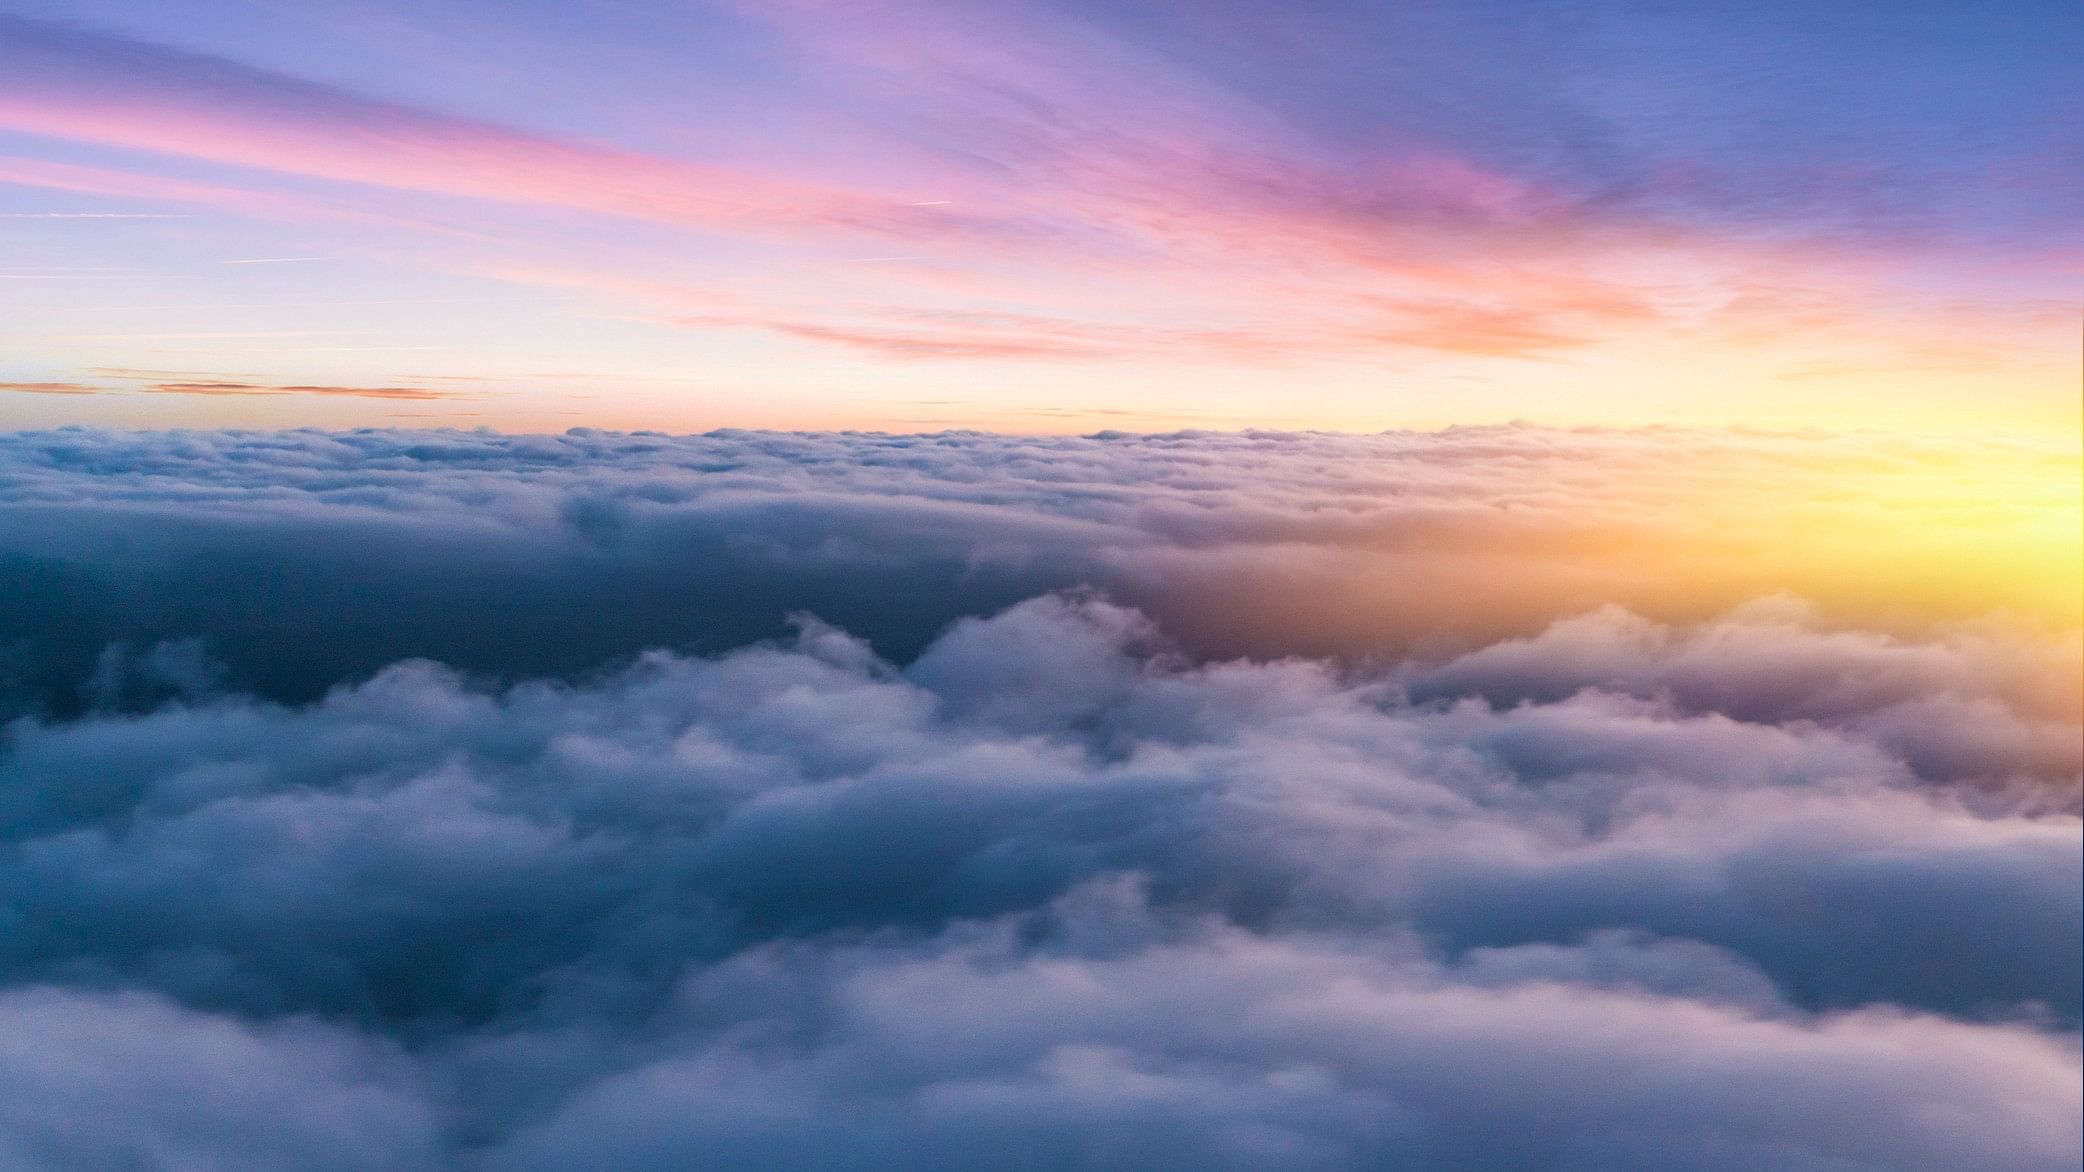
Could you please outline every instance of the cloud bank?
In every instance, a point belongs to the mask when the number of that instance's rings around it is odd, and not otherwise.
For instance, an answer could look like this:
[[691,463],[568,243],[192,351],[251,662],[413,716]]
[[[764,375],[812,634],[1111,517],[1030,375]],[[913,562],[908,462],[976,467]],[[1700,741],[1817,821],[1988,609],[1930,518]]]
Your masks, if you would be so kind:
[[128,433],[78,429],[0,436],[0,699],[1,711],[79,711],[108,680],[108,648],[136,660],[158,645],[200,639],[236,685],[279,700],[312,700],[334,684],[416,656],[504,680],[577,675],[655,647],[714,652],[785,633],[787,614],[807,610],[907,662],[948,624],[1054,590],[1094,586],[1148,614],[1195,656],[1350,656],[1464,648],[1614,602],[1662,620],[1700,620],[1756,597],[1787,592],[1863,619],[1977,616],[1994,608],[2074,628],[2078,578],[2074,453],[2013,445],[1675,430],[1611,431],[1502,427],[1361,436],[1269,432],[1035,437],[722,432],[688,437],[579,431],[554,437],[417,431]]
[[[1733,468],[1780,468],[1746,507],[1815,499],[1802,468],[1940,458],[1825,438],[1495,430],[1438,436],[916,437],[63,432],[7,437],[1,529],[16,636],[15,718],[0,731],[0,1167],[29,1169],[1102,1168],[1553,1170],[2048,1170],[2074,1167],[2079,1140],[2084,758],[2074,640],[2020,623],[1923,619],[1895,631],[1784,597],[1679,619],[1575,602],[1628,582],[1614,549],[1705,559],[1660,519],[1705,507]],[[1525,609],[1401,612],[1431,563],[1473,582],[1514,567]],[[1328,585],[1367,575],[1391,602],[1354,619]],[[880,644],[803,613],[804,608],[884,616]],[[1287,565],[1283,606],[1253,592]],[[1662,495],[1625,491],[1659,469]]]

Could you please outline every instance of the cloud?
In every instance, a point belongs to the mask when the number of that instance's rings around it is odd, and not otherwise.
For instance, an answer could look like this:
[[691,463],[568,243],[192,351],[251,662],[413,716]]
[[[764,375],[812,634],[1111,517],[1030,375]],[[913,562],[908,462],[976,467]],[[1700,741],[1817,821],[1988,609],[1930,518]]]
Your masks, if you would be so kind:
[[[668,1168],[697,1151],[715,1167],[850,1167],[861,1157],[922,1167],[1328,1168],[1378,1166],[1590,1169],[1789,1167],[2058,1168],[2067,1134],[2043,1122],[2068,1110],[2066,1055],[2025,1035],[1875,1015],[1795,1028],[1689,1004],[1536,985],[1503,992],[1437,984],[1426,969],[1222,937],[1186,947],[1158,946],[1131,958],[1007,963],[992,938],[923,957],[854,959],[836,976],[788,992],[813,999],[826,1041],[808,1048],[750,1043],[723,1057],[663,1059],[618,1077],[513,1140],[493,1167],[554,1168],[588,1153],[630,1168]],[[718,981],[726,998],[797,959],[784,953]],[[1960,1105],[1969,1124],[1919,1118],[1919,1102]],[[780,1030],[796,1024],[788,1008],[768,1000]],[[1987,1093],[1994,1084],[2018,1091],[2018,1100]]]
[[0,991],[0,1160],[17,1169],[59,1168],[382,1169],[387,1172],[434,1167],[438,1125],[408,1064],[391,1048],[301,1020],[257,1025],[186,1011],[150,995],[93,993],[34,987]]
[[1059,331],[1041,331],[1024,335],[1006,330],[933,332],[892,330],[884,328],[849,328],[788,321],[766,322],[721,321],[714,318],[681,319],[683,324],[742,326],[768,330],[793,339],[836,345],[884,357],[903,359],[967,359],[1072,360],[1109,358],[1123,353],[1119,348]]
[[1109,324],[1023,314],[893,308],[828,325],[801,318],[710,313],[672,318],[675,324],[700,328],[755,329],[802,341],[836,345],[881,357],[912,360],[996,359],[1095,361],[1135,356],[1218,363],[1273,363],[1296,358],[1377,353],[1391,347],[1499,357],[1531,358],[1595,342],[1596,332],[1623,320],[1641,322],[1653,317],[1647,307],[1613,292],[1610,302],[1574,304],[1570,298],[1520,289],[1511,300],[1486,305],[1453,300],[1353,298],[1347,320],[1234,326],[1174,326]]
[[475,397],[467,394],[412,387],[381,387],[316,385],[286,385],[220,381],[156,382],[143,388],[146,392],[194,395],[309,395],[407,400],[457,399]]
[[[9,722],[0,734],[0,1162],[33,1169],[154,1165],[432,1169],[957,1167],[2054,1170],[2074,1161],[2084,996],[2084,745],[2077,631],[2004,571],[2047,529],[2074,453],[2005,443],[1732,432],[1501,427],[1418,434],[943,435],[47,431],[0,438],[0,634]],[[1973,602],[1830,588],[1930,562],[1965,564]],[[1940,474],[1977,491],[1933,497]]]
[[[0,181],[298,222],[357,222],[447,235],[407,247],[387,231],[327,245],[399,267],[581,290],[643,320],[770,335],[895,368],[931,363],[1107,365],[1122,389],[1160,365],[1304,361],[1356,388],[1378,367],[1494,377],[1487,411],[1553,409],[1538,362],[1574,356],[1640,370],[1646,357],[1682,384],[1699,365],[1878,385],[1888,373],[2015,384],[2015,413],[2037,425],[2063,409],[2027,388],[2068,374],[2071,334],[2049,242],[2075,233],[2057,176],[2076,154],[2049,129],[2074,88],[2050,37],[1927,10],[1899,29],[1854,12],[1781,5],[1740,27],[1704,15],[1622,10],[1570,21],[1467,0],[1449,12],[1330,2],[1297,14],[1173,5],[993,5],[938,0],[879,9],[798,1],[620,12],[612,81],[540,11],[493,26],[461,13],[442,19],[456,42],[341,44],[343,77],[396,70],[454,77],[456,96],[500,117],[470,117],[241,62],[268,39],[230,45],[198,25],[191,49],[26,15],[0,19],[0,124],[105,159],[0,159]],[[660,145],[652,153],[527,125],[538,114],[496,83],[518,55],[553,62],[589,128]],[[1962,85],[1944,108],[1931,105],[1931,45],[2003,61],[2004,86]],[[1791,393],[1743,406],[1779,418],[1843,418],[1839,406]],[[643,224],[707,236],[699,271],[657,266],[692,245]],[[337,40],[325,16],[290,17],[284,35]],[[653,112],[670,106],[684,114],[662,140]],[[1028,322],[982,320],[1012,306],[1035,311]],[[702,300],[737,301],[730,313],[687,312]],[[1927,395],[1896,418],[1928,425]]]
[[[1364,667],[1311,658],[1211,661],[1184,653],[1145,615],[1090,596],[1049,595],[952,626],[905,666],[813,618],[788,638],[705,659],[657,651],[579,682],[483,687],[431,662],[406,662],[297,707],[225,692],[190,648],[104,666],[107,687],[156,682],[159,707],[8,727],[0,755],[0,1148],[31,1168],[184,1157],[210,1166],[557,1167],[1059,1167],[2054,1170],[2075,1159],[2081,907],[2076,710],[2045,710],[2020,649],[1966,631],[1917,642],[1831,628],[1780,607],[1676,627],[1608,611],[1452,658]],[[1942,776],[1903,752],[1891,714],[1942,697],[2070,738],[2066,762],[2027,752]],[[1745,665],[1789,664],[1784,696]]]
[[[1906,368],[1934,378],[1991,372],[2014,380],[2067,361],[2067,315],[2047,320],[2045,255],[2057,204],[2020,175],[2053,165],[2044,112],[2067,76],[2036,56],[2008,73],[2024,90],[1976,95],[1977,116],[1917,108],[1931,72],[1901,45],[1877,60],[1864,19],[1834,13],[1788,39],[1830,47],[1809,60],[1762,52],[1751,28],[1699,41],[1655,14],[1533,23],[1483,5],[1416,15],[1338,4],[1296,18],[1233,10],[1195,15],[1143,4],[1134,18],[1085,6],[989,6],[939,0],[864,14],[820,3],[725,5],[738,15],[624,13],[645,43],[678,44],[720,19],[762,44],[751,60],[726,49],[699,69],[726,102],[695,102],[690,134],[791,163],[679,158],[527,129],[528,110],[474,119],[86,26],[19,16],[0,19],[0,126],[125,154],[109,161],[0,159],[0,181],[298,222],[357,222],[448,236],[434,249],[364,241],[354,255],[605,295],[648,320],[767,333],[885,363],[1114,364],[1306,361],[1366,369],[1589,355],[1609,359],[1710,349],[1807,377]],[[1708,95],[1667,75],[1661,37],[1743,79],[1762,71],[1826,91],[1857,74],[1903,86],[1889,120],[1806,140],[1753,141],[1702,103],[1773,88],[1733,83]],[[606,215],[739,241],[683,291],[615,242],[629,230],[527,217],[501,228],[485,223],[483,203]],[[650,138],[648,109],[611,84],[584,95],[602,121]],[[1769,96],[1752,113],[1761,125],[1805,124],[1811,111],[1863,109],[1835,92],[1788,112]],[[1974,310],[1936,292],[1933,266],[1990,295]],[[1650,92],[1700,116],[1654,120],[1617,95]],[[233,168],[211,178],[148,173],[184,159]],[[514,47],[547,33],[524,16],[491,41]],[[1974,142],[1989,165],[1931,170]],[[1942,38],[1995,50],[1989,31],[1963,25]],[[1742,307],[1763,286],[1802,305]],[[731,313],[684,312],[703,297],[739,301]],[[1354,46],[1399,45],[1393,70]],[[1038,309],[1029,321],[986,321],[1010,305]],[[1902,362],[1937,339],[1943,360]],[[914,189],[869,190],[869,171]],[[1876,159],[1854,154],[1907,131]]]
[[1109,324],[1013,313],[939,310],[897,307],[833,324],[761,315],[709,313],[672,318],[674,324],[693,327],[761,330],[797,340],[839,346],[882,357],[911,360],[962,360],[991,359],[1093,361],[1132,356],[1167,356],[1198,361],[1268,361],[1294,355],[1351,349],[1357,339],[1328,337],[1305,330],[1278,332],[1231,328]]
[[48,381],[44,382],[0,382],[0,392],[57,395],[85,395],[102,393],[106,388],[75,382]]
[[[464,393],[403,386],[356,386],[254,383],[211,379],[202,381],[151,382],[137,389],[146,393],[237,396],[309,395],[404,400],[466,399],[477,397]],[[113,388],[75,382],[0,382],[0,392],[58,395],[85,395],[109,393]],[[142,372],[111,369],[99,372],[116,377],[136,378],[164,372]]]
[[[784,633],[787,614],[807,609],[864,636],[887,657],[908,662],[947,624],[1056,589],[1093,586],[1143,610],[1198,657],[1399,654],[1419,646],[1450,653],[1613,602],[1658,619],[1698,619],[1776,591],[1815,599],[1829,615],[1972,616],[2003,606],[2057,627],[2074,625],[2075,537],[2058,487],[2074,473],[2074,454],[2007,444],[1683,431],[1601,431],[1510,427],[1369,436],[1275,433],[1065,437],[822,435],[732,432],[690,437],[581,431],[552,437],[421,431],[120,433],[77,428],[0,437],[0,565],[0,696],[9,710],[74,708],[105,647],[202,638],[238,685],[277,699],[312,700],[334,684],[417,655],[502,679],[579,675],[654,647],[716,651]],[[1934,469],[1947,469],[1963,495],[1933,498]],[[1926,722],[1903,710],[1904,745]]]
[[[33,212],[29,213],[0,213],[0,218],[19,219],[43,219],[64,220],[68,219],[91,220],[158,219],[182,218],[176,215],[153,213],[115,213],[71,212]],[[16,181],[10,178],[10,182]]]
[[1621,304],[1572,305],[1552,297],[1523,296],[1487,305],[1440,301],[1428,303],[1407,301],[1390,306],[1390,320],[1377,336],[1382,341],[1398,345],[1473,355],[1528,357],[1591,343],[1596,337],[1588,329],[1611,327],[1616,320],[1647,321],[1653,317],[1645,303],[1626,302],[1614,295]]
[[[299,196],[72,163],[0,156],[0,183],[124,198],[194,204],[264,219],[294,222],[333,221],[404,227],[427,232],[454,232],[428,222],[395,217]],[[179,219],[179,215],[167,213],[35,213],[40,218],[114,219]]]
[[[727,168],[710,167],[545,136],[367,97],[223,59],[51,21],[9,15],[0,21],[0,124],[16,130],[319,178],[475,199],[549,206],[694,227],[847,225],[893,231],[938,220],[902,202]],[[247,207],[266,215],[324,205],[179,181],[124,176],[96,168],[29,162],[27,182]]]

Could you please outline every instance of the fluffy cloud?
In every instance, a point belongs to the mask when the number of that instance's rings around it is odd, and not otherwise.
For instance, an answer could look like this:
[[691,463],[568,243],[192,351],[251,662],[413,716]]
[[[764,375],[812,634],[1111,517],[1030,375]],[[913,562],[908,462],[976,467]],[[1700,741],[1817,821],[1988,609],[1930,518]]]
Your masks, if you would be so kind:
[[187,701],[10,727],[0,768],[0,1153],[20,1167],[391,1167],[920,1168],[2051,1169],[2073,1166],[2079,1135],[2078,721],[2029,649],[1981,632],[1914,641],[1840,629],[1782,603],[1678,627],[1608,610],[1458,656],[1371,667],[1311,658],[1211,661],[1181,652],[1145,615],[1090,596],[1049,595],[952,627],[903,666],[814,619],[789,639],[704,658],[657,651],[579,682],[485,686],[417,661],[291,706],[189,684]]
[[0,991],[0,1164],[12,1169],[219,1169],[252,1172],[280,1169],[379,1169],[390,1172],[431,1166],[438,1149],[438,1122],[408,1066],[389,1047],[302,1020],[259,1025],[184,1011],[154,996],[29,988]]
[[[10,721],[0,733],[0,1167],[35,1169],[1059,1168],[2044,1170],[2075,1166],[2084,987],[2077,636],[2026,620],[1950,619],[1947,600],[1830,589],[1844,574],[2017,535],[2055,454],[1814,437],[1500,428],[1427,435],[944,436],[54,432],[0,437],[0,629]],[[2014,467],[2013,490],[1928,510],[1906,547],[1862,543],[1936,467]],[[1975,598],[2020,602],[1985,560]]]

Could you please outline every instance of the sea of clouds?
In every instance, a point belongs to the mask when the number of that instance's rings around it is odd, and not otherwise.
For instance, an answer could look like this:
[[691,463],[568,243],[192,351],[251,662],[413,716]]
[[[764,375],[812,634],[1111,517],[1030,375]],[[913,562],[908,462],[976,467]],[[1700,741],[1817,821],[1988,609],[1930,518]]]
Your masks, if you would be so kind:
[[1690,548],[1674,534],[1726,474],[1842,461],[1846,439],[1492,429],[1427,436],[926,437],[54,432],[0,437],[0,633],[11,722],[0,735],[0,1169],[1337,1169],[1804,1172],[2076,1168],[2084,981],[2076,638],[1970,621],[1882,631],[1783,596],[1652,618],[1609,604],[1655,571],[1635,551]]

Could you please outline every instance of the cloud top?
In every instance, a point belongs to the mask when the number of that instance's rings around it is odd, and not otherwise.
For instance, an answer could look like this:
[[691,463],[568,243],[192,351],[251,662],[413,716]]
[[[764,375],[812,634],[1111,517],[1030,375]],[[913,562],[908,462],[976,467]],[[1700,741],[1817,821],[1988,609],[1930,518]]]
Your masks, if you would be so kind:
[[[1950,618],[1937,602],[1884,625],[1850,600],[1719,602],[1802,565],[1768,537],[1812,553],[1881,516],[1936,467],[1980,468],[1989,451],[1873,439],[1507,428],[1425,435],[986,436],[56,432],[0,438],[0,537],[15,718],[0,728],[0,1164],[28,1169],[160,1167],[536,1170],[571,1168],[1119,1168],[2048,1172],[2075,1164],[2084,991],[2084,757],[2075,635],[2024,618]],[[1938,517],[2004,519],[2021,499]]]
[[[1059,595],[957,625],[902,670],[840,631],[806,619],[794,639],[704,660],[657,653],[589,683],[480,690],[434,664],[408,662],[300,708],[224,696],[142,714],[12,726],[0,764],[4,835],[0,1127],[28,1166],[113,1166],[119,1152],[285,1168],[346,1139],[355,1166],[549,1168],[605,1158],[619,1167],[1205,1167],[1730,1168],[2055,1169],[2075,1153],[2080,970],[2075,723],[2008,700],[2004,651],[1975,643],[1875,646],[1777,615],[1676,630],[1609,613],[1443,663],[1356,674],[1318,660],[1194,664],[1134,611]],[[1684,681],[1699,646],[1800,660],[1841,682],[1762,708],[1739,681],[1725,704]],[[1904,727],[1979,741],[1978,719],[2009,719],[2017,756],[1946,755],[1938,775],[1905,748]],[[1950,683],[1904,696],[1868,687],[1873,654],[1912,656]]]
[[1473,645],[1614,602],[1656,618],[1696,621],[1761,595],[1793,593],[1857,620],[1980,617],[1994,608],[2055,628],[2074,628],[2079,593],[2074,451],[2006,443],[1674,430],[1614,431],[1505,427],[1364,436],[1277,432],[1039,437],[721,432],[695,437],[579,431],[552,437],[415,431],[131,433],[73,429],[0,437],[1,647],[10,648],[17,708],[77,705],[104,649],[203,638],[237,683],[277,698],[311,700],[335,683],[416,656],[507,679],[581,673],[654,647],[715,651],[783,633],[786,614],[807,610],[865,637],[882,653],[905,662],[954,619],[994,612],[1039,592],[1092,586],[1144,611],[1197,656],[1357,655]]

